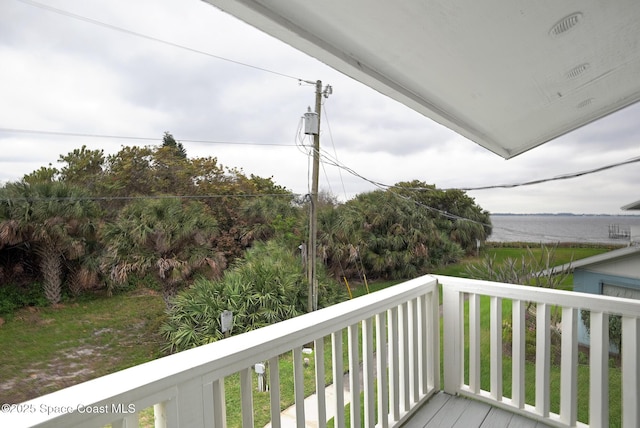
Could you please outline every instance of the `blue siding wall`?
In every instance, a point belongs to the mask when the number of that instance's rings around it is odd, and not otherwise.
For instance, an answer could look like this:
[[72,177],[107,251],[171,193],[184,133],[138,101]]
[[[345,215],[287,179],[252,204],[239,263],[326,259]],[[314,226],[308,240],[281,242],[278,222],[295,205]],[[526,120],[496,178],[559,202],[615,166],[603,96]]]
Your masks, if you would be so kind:
[[[574,291],[595,294],[602,294],[602,283],[636,289],[640,290],[640,280],[636,279],[613,275],[589,271],[578,268],[574,271],[573,287]],[[589,334],[581,318],[578,319],[578,341],[580,344],[589,345]],[[611,352],[617,352],[617,349],[612,348]]]

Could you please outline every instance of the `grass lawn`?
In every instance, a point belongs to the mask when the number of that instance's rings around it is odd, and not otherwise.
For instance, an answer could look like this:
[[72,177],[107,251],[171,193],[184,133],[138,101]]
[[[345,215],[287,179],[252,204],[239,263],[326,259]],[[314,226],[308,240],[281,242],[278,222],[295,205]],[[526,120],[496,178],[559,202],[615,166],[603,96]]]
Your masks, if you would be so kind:
[[9,316],[0,327],[0,348],[4,350],[0,355],[0,403],[16,403],[157,358],[161,355],[163,340],[158,331],[164,315],[165,306],[162,297],[149,290],[138,290],[130,293],[105,297],[84,298],[72,303],[67,303],[54,307],[24,308]]

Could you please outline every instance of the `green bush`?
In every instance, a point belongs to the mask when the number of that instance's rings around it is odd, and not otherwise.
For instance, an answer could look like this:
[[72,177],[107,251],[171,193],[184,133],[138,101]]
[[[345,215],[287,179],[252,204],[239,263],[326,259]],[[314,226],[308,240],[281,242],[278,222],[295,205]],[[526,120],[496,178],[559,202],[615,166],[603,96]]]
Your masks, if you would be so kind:
[[32,283],[29,285],[23,286],[19,286],[11,284],[6,284],[0,287],[0,314],[8,314],[20,308],[27,306],[47,306],[47,300],[44,294],[43,287],[38,283]]
[[[191,348],[222,339],[220,314],[229,309],[234,315],[233,335],[242,333],[303,314],[306,310],[308,284],[303,272],[301,260],[285,246],[274,241],[264,243],[257,242],[235,266],[225,272],[224,277],[218,281],[199,279],[188,289],[177,295],[168,311],[168,318],[161,330],[167,341],[167,348],[173,352]],[[327,279],[326,275],[319,275],[319,306],[325,306],[334,303],[341,298],[339,285]]]

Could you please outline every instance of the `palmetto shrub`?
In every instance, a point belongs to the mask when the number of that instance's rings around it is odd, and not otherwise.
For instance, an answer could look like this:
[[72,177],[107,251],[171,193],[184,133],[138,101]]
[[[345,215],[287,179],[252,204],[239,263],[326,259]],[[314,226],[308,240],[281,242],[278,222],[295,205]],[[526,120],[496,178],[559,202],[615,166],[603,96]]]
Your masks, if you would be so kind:
[[[221,330],[221,313],[226,310],[232,311],[234,316],[232,334],[242,333],[303,314],[306,308],[308,284],[304,274],[301,259],[287,247],[275,241],[264,243],[256,242],[254,246],[246,252],[246,256],[225,272],[224,277],[217,281],[197,279],[191,287],[176,296],[168,312],[168,319],[161,329],[167,341],[167,348],[172,351],[180,351],[222,339],[224,336]],[[319,277],[320,305],[325,306],[335,302],[342,297],[336,283],[323,276]]]

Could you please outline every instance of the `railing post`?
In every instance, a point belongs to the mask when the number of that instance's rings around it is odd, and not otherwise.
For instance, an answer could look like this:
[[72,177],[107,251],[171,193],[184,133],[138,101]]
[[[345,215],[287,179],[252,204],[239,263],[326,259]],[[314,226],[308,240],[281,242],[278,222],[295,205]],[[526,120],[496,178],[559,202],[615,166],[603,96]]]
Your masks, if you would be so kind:
[[271,424],[271,428],[281,428],[280,394],[280,384],[279,361],[279,355],[269,359],[269,383]]
[[440,350],[441,346],[440,327],[440,314],[439,291],[440,286],[436,284],[435,292],[429,294],[428,301],[428,306],[430,309],[430,319],[428,331],[428,340],[430,348],[430,364],[428,364],[429,370],[429,376],[428,383],[430,387],[436,390],[440,390],[441,386],[440,371]]
[[419,354],[419,340],[418,317],[419,312],[418,309],[419,299],[414,299],[409,302],[408,308],[409,310],[409,330],[408,334],[409,344],[409,367],[408,365],[409,373],[410,395],[409,401],[411,404],[419,402],[420,388],[419,362],[418,358]]
[[318,428],[326,428],[326,407],[325,384],[324,348],[324,337],[315,340],[314,343],[315,374],[318,415]]
[[490,300],[490,385],[490,392],[493,398],[497,401],[502,401],[503,395],[502,357],[502,299],[498,297],[491,297]]
[[480,296],[474,293],[469,296],[469,386],[472,392],[475,394],[479,393],[480,389]]
[[349,380],[351,409],[350,410],[350,421],[352,427],[361,427],[361,410],[359,405],[360,401],[360,376],[359,353],[359,329],[358,324],[353,324],[347,327],[348,333],[348,345],[349,367]]
[[394,307],[387,311],[389,328],[388,326],[389,343],[388,347],[389,361],[389,403],[392,420],[396,421],[400,419],[400,391],[399,387],[400,383],[399,356],[399,345],[398,308]]
[[408,303],[404,302],[399,307],[399,331],[400,353],[399,357],[400,389],[400,409],[403,414],[407,412],[410,408],[410,375],[409,371],[410,347],[411,338],[409,336],[408,307]]
[[525,303],[521,300],[513,300],[512,303],[512,404],[519,409],[524,408],[525,398],[525,341],[526,337],[525,316]]
[[363,367],[362,371],[363,375],[364,399],[364,427],[375,427],[375,396],[374,387],[375,383],[374,376],[374,364],[375,366],[373,347],[373,318],[368,318],[362,321],[362,348],[363,346],[362,355]]
[[577,370],[578,360],[577,337],[577,321],[578,313],[577,309],[571,308],[562,308],[561,354],[561,380],[560,403],[560,420],[569,426],[575,426],[577,419]]
[[154,405],[153,410],[154,408],[154,428],[166,428],[167,426],[166,403],[167,402],[162,402]]
[[254,423],[253,406],[253,398],[252,369],[250,367],[240,371],[240,381],[241,401],[242,423],[242,427],[253,427]]
[[293,360],[294,382],[295,409],[296,417],[296,426],[299,428],[305,428],[304,387],[304,376],[302,347],[297,347],[293,349]]
[[590,379],[589,426],[595,428],[604,427],[608,427],[609,423],[608,401],[609,393],[608,359],[609,353],[609,327],[608,314],[600,312],[591,311],[590,324]]
[[640,364],[638,357],[640,354],[640,319],[633,317],[622,317],[622,370],[623,374],[622,381],[622,424],[624,428],[637,427],[640,422]]
[[[210,383],[202,384],[204,408],[204,427],[211,428],[226,427],[226,411],[224,387],[224,378],[215,380]],[[165,427],[165,425],[161,425],[159,427],[157,423],[155,428]]]
[[535,408],[537,413],[545,418],[549,416],[550,408],[550,304],[538,303],[536,311],[536,376],[535,399]]
[[444,331],[443,335],[444,353],[446,357],[444,363],[444,391],[453,395],[457,394],[462,384],[463,350],[463,316],[462,312],[463,304],[463,294],[457,291],[449,289],[444,283],[443,288],[443,313]]
[[388,428],[389,424],[389,401],[388,403],[389,386],[387,373],[388,365],[387,333],[386,312],[383,312],[376,315],[376,362],[377,366],[376,369],[378,374],[377,379],[377,392],[378,420],[378,425],[382,428]]
[[335,427],[341,427],[345,426],[344,379],[343,346],[343,330],[339,330],[339,331],[332,333],[332,359],[333,381],[335,392],[335,401],[334,405],[335,415]]

